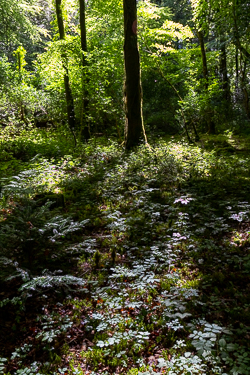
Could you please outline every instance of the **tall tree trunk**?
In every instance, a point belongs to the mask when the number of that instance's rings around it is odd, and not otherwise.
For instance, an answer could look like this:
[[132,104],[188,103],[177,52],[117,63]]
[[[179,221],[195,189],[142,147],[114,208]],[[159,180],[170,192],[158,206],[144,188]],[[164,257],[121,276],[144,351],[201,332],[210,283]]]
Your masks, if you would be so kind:
[[[238,83],[239,81],[241,87],[240,88],[242,92],[243,96],[243,104],[248,118],[250,118],[250,100],[246,86],[246,72],[247,60],[250,61],[250,54],[242,45],[240,39],[240,35],[238,27],[238,0],[237,0],[233,2],[233,6],[234,28],[234,42],[236,49],[236,88],[238,87]],[[240,65],[239,63],[238,56],[238,52],[240,52]],[[240,70],[240,74],[239,76],[239,72]]]
[[139,144],[142,133],[144,131],[143,127],[142,110],[142,95],[140,75],[140,61],[137,40],[137,15],[136,0],[123,0],[124,18],[124,50],[125,72],[126,77],[124,90],[125,100],[125,111],[126,115],[125,130],[125,146],[127,150]]
[[230,99],[230,89],[228,77],[227,68],[227,56],[226,51],[225,40],[222,36],[221,41],[221,45],[220,64],[220,70],[222,82],[223,96],[226,101],[229,101]]
[[205,80],[205,89],[208,89],[208,73],[207,62],[205,46],[204,40],[204,36],[202,31],[197,31],[199,41],[201,50],[202,60],[203,75]]
[[[67,57],[65,53],[62,53],[63,67],[65,72],[64,77],[64,82],[66,98],[67,109],[68,123],[69,127],[73,133],[74,135],[75,121],[75,116],[73,98],[71,89],[70,84],[68,70],[67,61]],[[56,0],[56,10],[57,20],[60,38],[61,40],[65,40],[65,33],[63,20],[62,13],[62,7],[61,0]]]
[[241,69],[241,76],[240,78],[241,88],[243,95],[243,103],[246,113],[247,116],[250,120],[250,100],[249,95],[247,90],[247,86],[246,73],[247,63],[245,57],[245,55],[243,59],[243,55],[241,52],[241,65],[240,63]]
[[235,55],[235,61],[236,77],[236,89],[238,89],[239,73],[239,65],[238,52],[238,48],[236,45],[235,50],[236,48]]
[[90,134],[88,120],[89,100],[87,99],[88,95],[88,91],[87,86],[89,79],[85,76],[86,72],[87,62],[85,54],[87,51],[87,47],[86,24],[85,1],[86,0],[79,0],[80,16],[80,23],[81,43],[82,57],[83,75],[82,80],[84,85],[85,82],[85,87],[83,87],[83,101],[82,106],[81,125],[81,129],[83,137],[87,142],[90,138]]
[[[83,52],[87,52],[87,45],[86,26],[86,19],[85,4],[85,0],[79,0],[80,16],[80,23],[81,41],[81,48]],[[87,62],[84,54],[83,53],[82,61],[84,68],[87,64]]]
[[[204,36],[202,31],[197,31],[199,41],[201,50],[202,62],[203,74],[205,82],[204,86],[206,91],[208,91],[209,82],[208,79],[208,73],[207,60],[205,46],[204,40]],[[208,102],[207,109],[207,113],[206,120],[208,127],[208,133],[211,134],[215,134],[215,124],[212,118],[211,117],[211,112],[214,111],[210,108],[210,104]]]

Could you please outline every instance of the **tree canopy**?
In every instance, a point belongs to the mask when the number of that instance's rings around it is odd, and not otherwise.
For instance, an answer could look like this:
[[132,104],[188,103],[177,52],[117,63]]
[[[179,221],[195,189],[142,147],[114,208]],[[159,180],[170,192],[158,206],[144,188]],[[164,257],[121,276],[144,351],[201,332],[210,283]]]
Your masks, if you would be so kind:
[[[155,129],[169,133],[187,132],[190,139],[197,137],[194,133],[207,131],[220,132],[232,127],[240,115],[244,124],[249,118],[248,73],[249,75],[248,26],[248,10],[249,4],[245,1],[230,2],[204,1],[181,2],[148,0],[137,3],[138,21],[138,49],[140,56],[141,81],[143,96],[143,116],[146,132],[150,134]],[[5,86],[16,85],[12,72],[15,68],[15,52],[20,46],[26,50],[25,85],[32,94],[25,105],[26,119],[31,124],[36,121],[34,112],[42,112],[47,120],[62,124],[67,118],[67,104],[63,81],[68,77],[72,93],[76,123],[74,127],[75,137],[80,139],[84,128],[87,140],[93,133],[123,134],[125,118],[123,85],[125,80],[123,48],[124,41],[123,8],[121,1],[109,2],[89,1],[84,8],[82,2],[72,1],[64,1],[62,5],[65,34],[63,39],[59,37],[55,6],[49,2],[12,2],[11,7],[3,0],[0,5],[2,10],[1,59],[1,79]],[[3,105],[18,109],[18,104],[2,90]],[[67,59],[67,69],[66,76],[62,55]],[[166,93],[162,101],[162,92]]]

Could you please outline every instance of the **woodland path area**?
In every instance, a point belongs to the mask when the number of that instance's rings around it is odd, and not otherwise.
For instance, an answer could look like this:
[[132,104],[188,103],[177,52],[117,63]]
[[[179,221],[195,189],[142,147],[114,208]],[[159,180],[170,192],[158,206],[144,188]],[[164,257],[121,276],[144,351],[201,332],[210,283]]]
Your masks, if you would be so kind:
[[2,140],[2,156],[6,150],[5,161],[1,166],[1,208],[0,231],[1,270],[0,347],[0,374],[131,374],[250,374],[249,332],[250,328],[250,279],[249,225],[250,195],[249,179],[250,167],[249,153],[250,137],[237,137],[230,134],[203,138],[197,145],[189,145],[177,137],[166,140],[151,141],[151,147],[143,146],[128,153],[114,141],[101,139],[70,149],[66,138],[50,133],[34,130],[27,140],[23,135],[11,143]]

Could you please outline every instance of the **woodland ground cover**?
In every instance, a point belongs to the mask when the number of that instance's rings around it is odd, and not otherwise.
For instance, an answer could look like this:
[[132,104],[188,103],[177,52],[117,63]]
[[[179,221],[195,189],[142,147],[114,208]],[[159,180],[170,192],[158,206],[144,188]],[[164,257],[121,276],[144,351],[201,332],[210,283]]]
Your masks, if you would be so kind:
[[49,130],[15,130],[7,126],[1,138],[1,163],[0,274],[0,329],[1,335],[0,374],[131,374],[249,374],[250,286],[249,220],[250,200],[249,175],[250,177],[249,137],[234,136],[229,132],[219,136],[205,136],[196,145],[189,145],[179,138],[150,140],[150,147],[143,145],[128,153],[112,139],[96,139],[75,148],[69,133]]

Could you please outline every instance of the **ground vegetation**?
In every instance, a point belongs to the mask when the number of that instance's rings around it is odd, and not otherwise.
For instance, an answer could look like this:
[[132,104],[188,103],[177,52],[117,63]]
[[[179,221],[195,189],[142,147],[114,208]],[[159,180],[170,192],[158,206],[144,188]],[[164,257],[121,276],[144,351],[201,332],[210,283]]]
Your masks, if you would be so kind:
[[154,374],[185,375],[250,375],[250,369],[250,225],[250,177],[249,62],[249,3],[244,0],[225,1],[125,0],[68,0],[12,1],[0,0],[1,19],[0,44],[0,375],[98,375],[147,375]]

